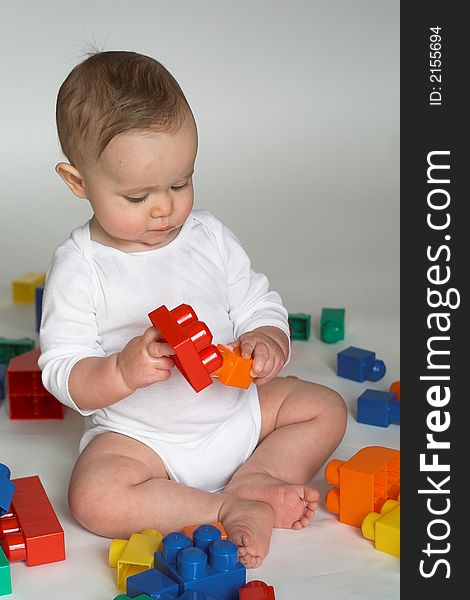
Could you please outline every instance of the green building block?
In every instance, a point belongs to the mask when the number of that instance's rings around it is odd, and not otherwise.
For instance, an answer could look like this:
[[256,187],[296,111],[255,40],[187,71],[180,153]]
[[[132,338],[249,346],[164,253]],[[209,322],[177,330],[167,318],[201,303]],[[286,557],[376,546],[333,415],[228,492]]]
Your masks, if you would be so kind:
[[0,596],[10,594],[12,593],[11,580],[10,569],[10,565],[7,559],[1,546],[0,547]]
[[292,313],[294,314],[289,314],[288,319],[290,327],[291,333],[291,338],[294,340],[308,340],[310,336],[311,326],[311,316],[307,314],[303,313]]
[[323,308],[322,310],[320,327],[321,331],[321,338],[324,343],[335,343],[341,340],[344,340],[344,332],[345,310],[344,308]]
[[0,336],[0,364],[8,365],[10,360],[15,357],[34,349],[35,343],[33,339],[27,337],[16,339],[8,339]]

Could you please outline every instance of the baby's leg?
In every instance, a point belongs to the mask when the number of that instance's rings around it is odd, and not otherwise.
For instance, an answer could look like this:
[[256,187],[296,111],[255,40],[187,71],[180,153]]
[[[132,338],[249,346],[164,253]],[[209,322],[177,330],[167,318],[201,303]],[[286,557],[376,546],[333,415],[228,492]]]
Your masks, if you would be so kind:
[[240,561],[248,567],[256,567],[261,563],[268,551],[273,523],[273,510],[268,503],[243,499],[233,496],[202,491],[169,480],[162,461],[154,451],[140,442],[124,435],[108,432],[95,437],[80,455],[72,473],[69,488],[69,503],[72,514],[81,525],[96,534],[108,537],[122,539],[145,529],[158,529],[163,535],[194,523],[202,524],[218,521],[222,522],[229,536],[239,547]]
[[262,426],[259,445],[249,459],[238,469],[223,492],[243,498],[267,502],[274,508],[274,526],[298,529],[307,525],[316,508],[319,494],[308,482],[341,442],[346,426],[347,410],[343,399],[331,389],[298,379],[277,378],[258,388],[262,418]]

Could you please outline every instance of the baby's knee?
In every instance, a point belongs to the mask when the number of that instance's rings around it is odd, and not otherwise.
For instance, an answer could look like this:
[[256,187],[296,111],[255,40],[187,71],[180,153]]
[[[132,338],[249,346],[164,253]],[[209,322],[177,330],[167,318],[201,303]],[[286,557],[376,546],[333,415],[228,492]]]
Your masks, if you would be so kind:
[[328,423],[331,429],[337,431],[340,436],[343,435],[346,427],[348,412],[347,406],[342,396],[334,390],[325,386],[320,385],[308,382],[310,395],[312,402],[317,406],[319,413],[323,421]]
[[95,534],[105,536],[113,536],[112,532],[118,515],[116,513],[123,490],[117,490],[110,480],[105,477],[101,480],[95,473],[89,473],[81,469],[79,475],[72,474],[68,490],[68,502],[71,513],[77,522],[85,528]]

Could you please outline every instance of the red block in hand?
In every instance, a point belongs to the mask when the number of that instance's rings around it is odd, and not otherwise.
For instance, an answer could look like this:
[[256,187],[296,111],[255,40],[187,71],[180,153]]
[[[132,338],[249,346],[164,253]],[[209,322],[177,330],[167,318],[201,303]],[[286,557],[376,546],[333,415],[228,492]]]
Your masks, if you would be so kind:
[[198,320],[194,310],[188,305],[182,304],[170,311],[164,305],[149,313],[149,317],[152,323],[161,333],[164,339],[175,351],[174,361],[180,371],[197,393],[212,383],[210,374],[219,368],[223,362],[222,354],[212,343],[212,334],[206,325]]

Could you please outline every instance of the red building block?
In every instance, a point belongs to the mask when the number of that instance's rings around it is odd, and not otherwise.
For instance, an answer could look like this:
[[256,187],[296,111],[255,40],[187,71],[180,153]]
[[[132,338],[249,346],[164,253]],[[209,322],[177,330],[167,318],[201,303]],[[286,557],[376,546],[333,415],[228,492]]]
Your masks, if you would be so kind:
[[37,348],[11,359],[7,371],[8,393],[11,419],[62,419],[64,415],[63,405],[45,389],[42,383],[40,370],[37,363],[41,349]]
[[212,334],[206,325],[198,320],[194,310],[188,305],[182,304],[170,311],[163,305],[153,311],[148,315],[152,323],[162,334],[164,341],[171,345],[175,352],[174,361],[180,371],[197,393],[212,383],[210,374],[222,365],[223,360],[219,350],[212,343]]
[[13,480],[16,486],[11,506],[11,511],[0,518],[0,542],[9,561],[12,562],[24,560],[27,566],[32,566],[65,560],[65,550],[64,533],[40,480],[38,476],[33,476]]
[[360,450],[351,458],[347,462],[335,459],[328,463],[325,470],[325,477],[327,482],[336,486],[327,493],[325,501],[326,507],[330,512],[338,513],[340,522],[355,526],[360,528],[363,519],[370,512],[380,512],[381,506],[389,499],[397,499],[400,492],[400,451],[380,446],[370,446]]
[[274,590],[273,586],[268,586],[265,582],[258,580],[254,580],[243,586],[239,591],[239,600],[275,600]]

